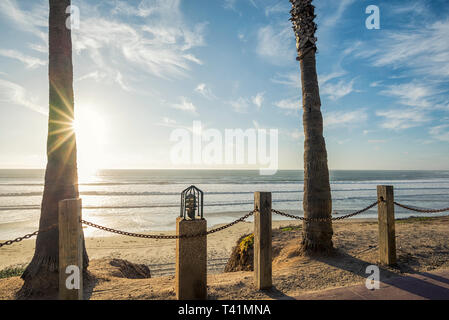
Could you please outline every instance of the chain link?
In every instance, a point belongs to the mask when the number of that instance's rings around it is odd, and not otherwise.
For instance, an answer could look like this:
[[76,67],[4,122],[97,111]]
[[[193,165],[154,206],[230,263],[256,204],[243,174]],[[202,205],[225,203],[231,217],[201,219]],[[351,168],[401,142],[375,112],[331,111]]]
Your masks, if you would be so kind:
[[252,211],[251,211],[247,214],[236,220],[228,224],[211,230],[207,232],[207,235],[215,233],[228,228],[238,223],[242,222],[251,216],[256,212],[259,211],[256,209]]
[[449,208],[437,209],[423,209],[412,207],[403,204],[397,203],[399,202],[394,202],[394,204],[405,209],[421,213],[438,213],[442,212],[449,211]]
[[213,229],[209,230],[209,231],[196,234],[186,235],[157,235],[145,234],[133,233],[119,230],[102,226],[83,220],[81,220],[82,223],[89,226],[105,231],[117,234],[133,237],[143,238],[150,239],[173,239],[190,238],[206,236],[223,230],[228,228],[236,224],[245,220],[256,212],[258,210],[254,210],[236,220],[230,223],[220,227]]
[[307,218],[294,215],[286,213],[273,209],[272,210],[273,213],[290,218],[308,222],[318,222],[335,221],[345,219],[362,213],[372,208],[378,204],[378,200],[365,208],[355,212],[343,216],[332,218]]
[[340,220],[355,216],[364,212],[378,205],[379,201],[377,201],[368,206],[363,209],[360,210],[353,213],[338,217],[334,218],[331,219],[334,220]]
[[11,245],[22,241],[26,239],[29,239],[39,234],[40,233],[46,232],[58,226],[55,224],[45,229],[36,231],[30,234],[27,234],[21,237],[19,237],[13,240],[9,240],[0,244],[0,248],[4,246]]
[[[203,233],[188,235],[161,235],[141,234],[128,232],[102,226],[85,220],[80,220],[83,224],[105,231],[122,235],[141,238],[152,239],[171,239],[190,238],[206,236],[226,229],[245,220],[254,214],[258,210],[256,209],[236,220],[230,223]],[[343,216],[331,218],[307,218],[294,215],[283,212],[273,209],[271,211],[276,214],[293,219],[309,222],[316,222],[337,221],[352,217],[362,213],[374,207],[380,202],[386,202],[382,199],[360,210]],[[0,244],[0,248],[4,246],[11,245],[33,237],[41,233],[46,232],[58,226],[55,224],[45,229],[36,231],[13,240],[9,240]],[[437,209],[422,209],[405,205],[394,201],[394,204],[405,209],[422,213],[437,213],[449,211],[449,208]]]

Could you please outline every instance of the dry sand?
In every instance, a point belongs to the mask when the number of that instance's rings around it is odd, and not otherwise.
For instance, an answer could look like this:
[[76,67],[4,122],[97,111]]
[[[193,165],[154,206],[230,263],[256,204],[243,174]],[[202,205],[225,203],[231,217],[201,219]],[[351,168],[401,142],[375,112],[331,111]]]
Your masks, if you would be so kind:
[[[253,225],[249,223],[241,223],[223,231],[208,236],[208,257],[209,261],[208,290],[210,299],[272,299],[287,298],[307,292],[362,283],[366,280],[365,270],[368,265],[377,263],[377,222],[373,220],[361,220],[353,219],[334,223],[334,244],[337,250],[334,256],[323,258],[312,258],[300,257],[295,254],[301,234],[301,227],[285,230],[278,229],[287,226],[300,226],[300,223],[292,221],[273,221],[274,234],[273,289],[265,292],[254,290],[252,272],[221,273],[236,241],[242,235],[252,232]],[[175,240],[151,240],[118,236],[86,239],[87,250],[91,260],[89,270],[97,279],[91,287],[86,289],[86,297],[92,299],[174,299],[174,272]],[[449,269],[449,216],[422,220],[410,219],[396,222],[398,268],[381,267],[381,280],[409,273],[427,271],[438,269]],[[0,248],[0,270],[10,266],[23,265],[30,261],[34,250],[34,240],[28,240],[11,246]],[[129,279],[116,277],[109,262],[112,258],[119,258],[151,266],[152,279]],[[23,283],[19,277],[0,279],[0,299],[12,299]]]

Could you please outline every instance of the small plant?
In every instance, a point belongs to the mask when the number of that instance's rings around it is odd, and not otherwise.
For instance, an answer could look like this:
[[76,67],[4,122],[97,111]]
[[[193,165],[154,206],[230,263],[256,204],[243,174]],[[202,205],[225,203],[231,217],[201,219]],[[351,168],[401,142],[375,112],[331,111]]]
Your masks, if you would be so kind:
[[242,239],[242,240],[239,245],[240,251],[241,253],[245,253],[250,248],[254,245],[254,234],[251,234]]
[[280,229],[280,231],[284,232],[295,231],[293,230],[298,230],[302,227],[300,226],[288,226],[290,227],[285,227]]
[[8,268],[1,270],[0,271],[0,279],[15,277],[21,276],[23,273],[25,269],[24,267],[16,267],[12,268]]
[[435,218],[431,217],[421,217],[411,216],[411,217],[403,219],[399,219],[398,218],[397,223],[411,223],[416,222],[431,221]]

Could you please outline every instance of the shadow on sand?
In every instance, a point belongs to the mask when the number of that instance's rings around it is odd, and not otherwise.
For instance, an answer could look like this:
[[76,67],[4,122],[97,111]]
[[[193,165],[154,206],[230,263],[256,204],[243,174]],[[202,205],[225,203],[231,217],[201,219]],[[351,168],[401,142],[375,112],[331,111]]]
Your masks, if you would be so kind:
[[[443,283],[449,284],[449,279],[427,273],[419,273],[408,265],[404,264],[399,261],[398,265],[392,267],[382,266],[378,265],[380,272],[380,278],[381,282],[388,285],[407,292],[413,295],[427,299],[449,299],[449,289],[415,277],[407,276],[402,276],[396,272],[392,272],[392,268],[398,270],[402,273],[406,272],[412,274],[419,274]],[[316,260],[329,265],[352,273],[361,277],[366,278],[370,275],[365,272],[367,267],[372,264],[352,256],[337,249],[333,255],[328,257],[319,256],[314,258]],[[387,300],[391,297],[386,296],[382,298]]]

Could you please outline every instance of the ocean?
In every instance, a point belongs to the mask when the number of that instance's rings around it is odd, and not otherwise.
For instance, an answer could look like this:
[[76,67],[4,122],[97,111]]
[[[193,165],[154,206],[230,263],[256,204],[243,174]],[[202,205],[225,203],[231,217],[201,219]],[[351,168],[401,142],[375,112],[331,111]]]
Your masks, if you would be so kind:
[[[175,229],[175,221],[180,212],[180,194],[187,186],[194,185],[204,191],[204,214],[209,226],[230,222],[253,209],[253,192],[258,191],[272,191],[273,208],[302,216],[303,178],[303,171],[283,170],[272,176],[260,176],[259,171],[237,170],[102,170],[94,175],[80,178],[80,196],[83,202],[83,218],[95,223],[132,232],[148,232]],[[330,175],[334,215],[346,214],[366,207],[377,199],[376,186],[383,184],[394,186],[396,201],[418,207],[429,208],[438,208],[449,207],[449,171],[331,171]],[[0,239],[11,239],[37,230],[40,212],[44,178],[44,170],[0,170]],[[419,214],[396,207],[395,214],[398,219],[414,215],[436,216],[445,214]],[[88,227],[85,231],[86,237],[110,236],[105,232]],[[361,218],[377,218],[377,211],[376,207],[356,217]],[[273,220],[282,220],[282,217],[274,215]]]

